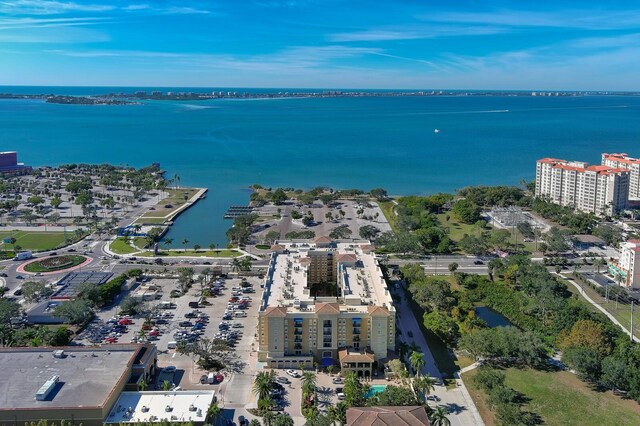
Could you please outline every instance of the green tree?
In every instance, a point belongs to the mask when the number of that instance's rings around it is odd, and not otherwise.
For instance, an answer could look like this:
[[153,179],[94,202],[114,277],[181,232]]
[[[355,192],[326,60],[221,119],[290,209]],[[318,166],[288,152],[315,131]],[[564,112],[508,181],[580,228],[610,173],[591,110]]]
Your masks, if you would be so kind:
[[168,380],[164,380],[161,386],[163,391],[168,391],[171,389],[172,385],[170,381]]
[[301,383],[301,388],[304,395],[311,394],[315,392],[316,386],[316,377],[314,373],[309,371],[305,371],[302,376]]
[[448,265],[448,268],[452,275],[456,272],[459,266],[458,263],[454,262],[453,262]]
[[47,286],[46,283],[41,281],[37,282],[32,281],[28,281],[22,285],[23,295],[25,301],[30,302],[37,302],[47,297],[53,293],[53,291],[50,286]]
[[429,417],[430,422],[432,426],[450,426],[451,423],[447,416],[449,412],[443,407],[438,405],[431,413]]
[[193,247],[195,253],[197,253],[201,248],[202,247],[198,244],[195,244]]
[[435,386],[438,381],[434,378],[427,375],[424,376],[420,376],[413,379],[413,385],[415,390],[425,395],[429,395],[432,390],[435,390]]
[[0,325],[9,326],[11,318],[17,316],[20,312],[20,306],[18,303],[4,299],[0,299]]
[[273,387],[273,380],[275,373],[272,369],[268,372],[263,372],[265,371],[258,372],[254,380],[252,389],[253,393],[257,396],[259,400],[266,399],[269,395]]
[[421,403],[409,387],[401,386],[396,386],[388,385],[383,391],[378,393],[367,399],[367,406],[414,406],[421,405]]
[[454,319],[439,311],[435,311],[430,313],[425,313],[423,320],[424,322],[424,326],[441,340],[448,345],[455,345],[460,335],[458,324]]
[[412,351],[409,357],[409,362],[413,370],[415,376],[419,376],[422,369],[426,364],[423,353],[415,351]]
[[452,212],[456,219],[464,223],[471,224],[475,223],[482,218],[481,215],[481,211],[480,207],[473,202],[467,199],[462,199],[455,202],[452,208]]
[[67,323],[79,325],[84,324],[93,318],[93,312],[87,301],[79,299],[77,300],[63,302],[54,309],[53,314],[54,317],[63,318]]
[[352,371],[347,373],[344,380],[344,385],[343,390],[345,397],[345,402],[347,406],[352,407],[356,406],[356,407],[365,405],[365,395],[368,390],[367,387],[363,386],[360,382],[355,372]]

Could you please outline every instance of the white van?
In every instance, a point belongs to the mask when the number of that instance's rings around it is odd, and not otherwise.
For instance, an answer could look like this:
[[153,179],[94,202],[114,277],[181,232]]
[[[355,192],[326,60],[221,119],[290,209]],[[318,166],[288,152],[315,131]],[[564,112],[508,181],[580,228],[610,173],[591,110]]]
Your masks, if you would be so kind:
[[247,316],[246,312],[242,311],[236,311],[235,310],[234,315],[236,318],[241,317],[247,317]]
[[214,384],[215,382],[215,374],[212,372],[211,371],[208,375],[207,382],[210,384]]
[[177,342],[175,341],[171,341],[169,342],[168,343],[168,349],[176,349],[177,347]]

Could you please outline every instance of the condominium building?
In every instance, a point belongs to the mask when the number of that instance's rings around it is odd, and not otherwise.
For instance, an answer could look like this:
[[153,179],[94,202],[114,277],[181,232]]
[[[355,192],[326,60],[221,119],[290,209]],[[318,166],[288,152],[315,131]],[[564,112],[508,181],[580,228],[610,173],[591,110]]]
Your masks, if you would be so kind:
[[599,215],[612,215],[626,208],[629,188],[629,171],[623,168],[616,168],[603,165],[588,165],[588,163],[550,158],[545,158],[537,161],[536,166],[536,185],[535,194],[539,197],[547,197],[552,202],[582,211]]
[[608,270],[609,272],[619,284],[634,289],[640,288],[640,240],[630,240],[621,244],[621,254],[618,261],[610,261],[608,264]]
[[309,366],[315,364],[326,366],[339,364],[342,370],[355,371],[362,376],[370,376],[375,364],[387,358],[389,351],[395,350],[395,309],[384,277],[369,242],[334,242],[325,236],[313,240],[280,242],[272,247],[273,253],[271,257],[259,309],[259,341],[258,360],[273,368],[291,368]]
[[601,164],[609,167],[618,168],[629,170],[629,191],[628,195],[630,199],[640,199],[640,159],[630,157],[624,153],[614,153],[612,154],[602,153],[602,160]]

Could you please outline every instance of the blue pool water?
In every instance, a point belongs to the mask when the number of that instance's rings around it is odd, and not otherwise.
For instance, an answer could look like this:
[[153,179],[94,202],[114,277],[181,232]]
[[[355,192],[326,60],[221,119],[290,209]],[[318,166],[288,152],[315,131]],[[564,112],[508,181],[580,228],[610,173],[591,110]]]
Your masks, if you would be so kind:
[[388,385],[371,385],[370,389],[366,395],[367,398],[372,397],[372,396],[385,390],[387,386]]

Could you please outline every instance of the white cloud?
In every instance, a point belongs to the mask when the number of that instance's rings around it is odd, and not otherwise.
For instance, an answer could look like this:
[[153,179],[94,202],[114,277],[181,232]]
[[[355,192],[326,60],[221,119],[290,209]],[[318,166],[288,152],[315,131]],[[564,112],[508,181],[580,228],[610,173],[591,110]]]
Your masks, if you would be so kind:
[[640,26],[640,12],[636,10],[615,11],[601,10],[571,10],[549,11],[533,11],[500,9],[487,12],[454,12],[434,13],[419,16],[423,21],[463,24],[493,25],[511,27],[535,27],[568,28],[599,30],[633,28]]
[[48,0],[14,0],[10,1],[0,1],[0,14],[15,15],[52,15],[79,12],[101,12],[114,10],[116,7],[111,5],[97,4],[86,4],[71,2]]
[[485,35],[501,33],[505,31],[503,28],[492,26],[445,26],[431,25],[433,26],[405,27],[398,29],[393,28],[379,29],[374,29],[359,31],[336,33],[328,35],[328,39],[333,42],[385,41],[400,40],[423,39],[430,39],[448,37],[453,37]]

